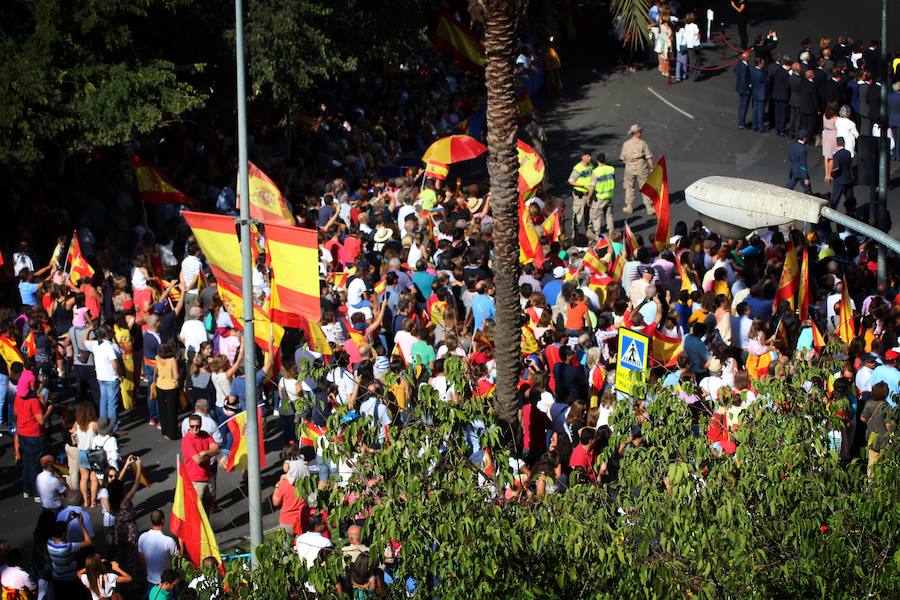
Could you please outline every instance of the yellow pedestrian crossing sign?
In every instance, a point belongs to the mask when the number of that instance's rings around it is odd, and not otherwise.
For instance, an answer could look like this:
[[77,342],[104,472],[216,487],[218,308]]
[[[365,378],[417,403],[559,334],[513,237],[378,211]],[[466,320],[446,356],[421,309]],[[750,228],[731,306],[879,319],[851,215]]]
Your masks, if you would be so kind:
[[615,386],[616,390],[632,396],[636,395],[638,388],[642,389],[646,381],[650,340],[647,335],[625,328],[620,328],[618,335],[618,357],[617,355]]

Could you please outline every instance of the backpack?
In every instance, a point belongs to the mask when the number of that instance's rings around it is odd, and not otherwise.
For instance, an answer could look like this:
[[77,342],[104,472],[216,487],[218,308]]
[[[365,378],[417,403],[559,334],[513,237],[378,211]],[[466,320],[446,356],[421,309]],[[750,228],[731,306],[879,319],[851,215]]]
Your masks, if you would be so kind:
[[106,443],[113,438],[110,436],[104,442],[102,446],[98,448],[94,448],[87,451],[87,458],[91,471],[98,473],[105,473],[109,465],[105,448]]

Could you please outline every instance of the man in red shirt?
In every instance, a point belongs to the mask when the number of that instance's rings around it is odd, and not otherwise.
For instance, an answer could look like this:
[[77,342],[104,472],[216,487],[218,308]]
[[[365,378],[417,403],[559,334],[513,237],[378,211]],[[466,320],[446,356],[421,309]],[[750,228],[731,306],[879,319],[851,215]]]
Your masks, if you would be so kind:
[[215,498],[215,479],[212,470],[211,460],[219,454],[220,449],[209,434],[201,429],[202,423],[201,416],[192,413],[188,421],[188,432],[182,439],[182,454],[185,460],[185,469],[187,477],[192,483],[207,513],[209,513]]
[[39,461],[44,452],[45,443],[44,432],[44,423],[48,420],[53,409],[52,405],[45,407],[42,401],[35,392],[36,379],[32,371],[24,370],[18,378],[14,408],[17,420],[17,433],[22,460],[23,498],[27,499],[34,495],[36,501],[40,501],[36,491],[36,478],[40,471]]
[[580,468],[584,470],[590,480],[594,481],[595,477],[593,468],[594,458],[594,449],[593,451],[595,433],[593,428],[584,427],[579,434],[579,445],[573,449],[570,459],[570,467],[573,469]]

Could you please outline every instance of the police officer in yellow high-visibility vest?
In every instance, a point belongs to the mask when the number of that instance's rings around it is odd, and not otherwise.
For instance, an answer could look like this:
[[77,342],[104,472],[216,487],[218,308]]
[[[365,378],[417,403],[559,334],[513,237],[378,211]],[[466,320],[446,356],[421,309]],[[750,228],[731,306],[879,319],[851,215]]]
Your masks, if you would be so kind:
[[603,222],[605,217],[607,233],[610,233],[614,228],[612,201],[615,190],[615,169],[610,165],[606,164],[606,156],[603,152],[597,154],[597,167],[593,168],[592,176],[594,185],[589,194],[589,209],[590,227],[598,239],[602,236]]
[[587,233],[588,209],[588,199],[593,182],[593,171],[590,154],[584,154],[579,162],[572,169],[568,182],[572,189],[573,237]]

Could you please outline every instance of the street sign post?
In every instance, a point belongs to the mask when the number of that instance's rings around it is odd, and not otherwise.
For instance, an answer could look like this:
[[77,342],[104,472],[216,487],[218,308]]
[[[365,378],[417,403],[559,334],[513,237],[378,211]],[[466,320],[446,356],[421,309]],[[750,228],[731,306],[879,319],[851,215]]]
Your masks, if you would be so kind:
[[650,344],[650,339],[647,335],[625,328],[620,328],[618,335],[618,353],[616,367],[615,389],[618,391],[634,397],[639,388],[643,389],[647,379]]

